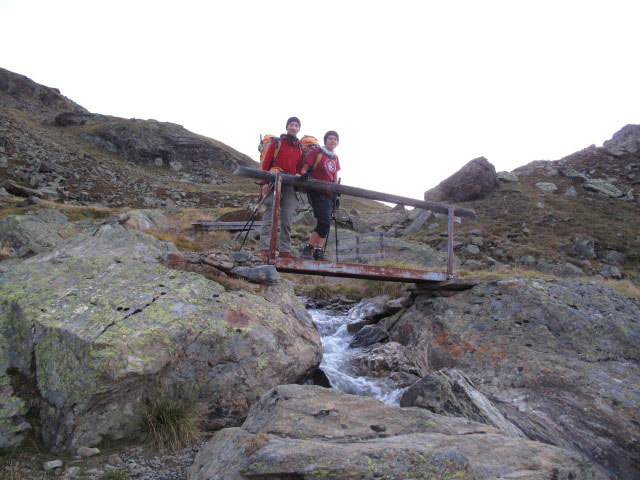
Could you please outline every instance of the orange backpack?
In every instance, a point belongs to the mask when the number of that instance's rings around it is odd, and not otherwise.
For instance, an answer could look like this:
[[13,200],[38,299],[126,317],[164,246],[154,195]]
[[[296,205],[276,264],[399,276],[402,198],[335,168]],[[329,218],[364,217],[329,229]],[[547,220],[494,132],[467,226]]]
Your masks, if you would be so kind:
[[304,163],[304,159],[310,150],[316,150],[316,158],[313,165],[311,171],[317,166],[322,154],[320,150],[320,145],[318,140],[314,137],[309,135],[304,135],[301,140],[302,152],[302,157],[297,168],[297,171],[300,171]]
[[267,134],[263,137],[261,134],[260,138],[260,142],[258,148],[260,155],[260,162],[261,166],[265,161],[266,153],[268,147],[274,142],[276,142],[275,150],[273,157],[271,161],[272,164],[278,153],[280,148],[280,139],[278,136]]

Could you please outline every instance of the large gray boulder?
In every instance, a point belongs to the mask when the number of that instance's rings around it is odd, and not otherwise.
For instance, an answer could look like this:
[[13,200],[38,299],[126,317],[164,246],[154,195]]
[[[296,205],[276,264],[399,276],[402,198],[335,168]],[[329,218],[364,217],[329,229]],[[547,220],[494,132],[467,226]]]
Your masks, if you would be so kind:
[[480,157],[472,160],[455,173],[443,181],[436,187],[424,193],[424,197],[425,201],[444,201],[461,202],[482,199],[497,186],[498,182],[495,168],[485,157]]
[[[304,380],[315,370],[321,359],[321,343],[310,317],[286,281],[264,289],[261,294],[245,291],[227,291],[220,285],[194,273],[168,269],[157,261],[176,248],[142,232],[116,224],[93,227],[56,245],[52,251],[25,259],[0,275],[0,411],[7,412],[0,420],[0,446],[16,444],[16,440],[5,432],[25,426],[27,400],[44,442],[55,451],[95,445],[106,439],[119,439],[137,432],[145,403],[159,394],[159,386],[206,410],[206,427],[214,429],[240,424],[259,395],[278,384]],[[13,391],[12,384],[32,385],[27,391]]]
[[604,142],[603,147],[606,151],[612,155],[619,157],[627,155],[634,155],[640,152],[640,125],[629,124],[614,134],[610,140]]
[[640,471],[638,467],[640,428],[636,420],[640,405],[640,305],[612,289],[599,284],[572,280],[546,281],[519,279],[507,279],[479,285],[450,297],[417,297],[415,305],[407,310],[390,330],[390,339],[407,347],[413,363],[423,369],[454,368],[461,371],[495,406],[529,438],[580,452],[601,466],[613,478],[629,480],[638,478]]
[[282,385],[265,394],[252,408],[242,427],[221,430],[199,451],[187,475],[188,480],[236,480],[253,478],[286,479],[296,478],[315,479],[374,479],[379,478],[410,479],[425,478],[439,480],[459,478],[474,479],[518,478],[530,480],[548,478],[605,479],[603,475],[579,455],[556,447],[503,434],[496,428],[464,419],[444,417],[419,408],[402,408],[383,404],[374,399],[345,394],[335,390],[312,386]]
[[12,248],[18,258],[49,251],[64,239],[75,232],[75,228],[64,215],[55,210],[49,209],[43,209],[20,215],[11,215],[0,219],[0,244],[4,244]]

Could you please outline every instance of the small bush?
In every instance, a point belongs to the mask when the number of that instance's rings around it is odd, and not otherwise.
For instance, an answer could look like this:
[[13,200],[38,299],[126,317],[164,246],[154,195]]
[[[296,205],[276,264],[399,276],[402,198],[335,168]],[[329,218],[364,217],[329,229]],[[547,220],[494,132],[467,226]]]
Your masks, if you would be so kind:
[[146,435],[149,442],[158,449],[165,449],[176,450],[192,443],[200,437],[199,423],[202,415],[198,408],[194,405],[173,397],[163,397],[151,401],[146,410],[140,426]]

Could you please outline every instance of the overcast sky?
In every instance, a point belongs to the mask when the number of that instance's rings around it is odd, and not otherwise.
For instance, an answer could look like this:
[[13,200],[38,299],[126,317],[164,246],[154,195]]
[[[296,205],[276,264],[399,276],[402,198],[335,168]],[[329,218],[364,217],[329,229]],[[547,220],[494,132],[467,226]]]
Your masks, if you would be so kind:
[[417,198],[472,159],[483,155],[499,170],[510,170],[537,159],[555,160],[595,143],[599,146],[627,123],[640,123],[640,64],[638,60],[640,1],[515,1],[402,1],[190,1],[0,0],[0,66],[52,87],[93,112],[129,118],[156,119],[180,124],[194,132],[215,138],[256,159],[260,133],[283,133],[287,117],[295,115],[302,119],[301,133],[322,137],[329,128],[339,131],[343,183]]

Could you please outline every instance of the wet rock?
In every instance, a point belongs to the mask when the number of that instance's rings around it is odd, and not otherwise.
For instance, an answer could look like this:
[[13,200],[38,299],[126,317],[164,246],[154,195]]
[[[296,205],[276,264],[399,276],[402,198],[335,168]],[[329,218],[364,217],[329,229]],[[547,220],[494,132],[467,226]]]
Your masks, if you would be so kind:
[[574,478],[604,480],[604,476],[578,455],[559,448],[501,434],[497,429],[464,419],[440,416],[422,409],[388,406],[370,398],[348,395],[332,389],[310,386],[286,385],[277,387],[264,395],[254,406],[242,427],[221,430],[199,451],[187,475],[188,480],[238,480],[249,477],[289,478],[441,478],[447,477],[483,479],[504,478]]
[[355,334],[353,339],[349,345],[350,348],[354,348],[365,347],[386,340],[389,336],[387,331],[376,325],[365,325]]
[[470,161],[458,171],[446,179],[437,186],[424,194],[425,201],[436,201],[436,202],[448,200],[458,202],[482,199],[491,191],[496,187],[498,181],[496,174],[495,168],[485,157],[480,157]]

